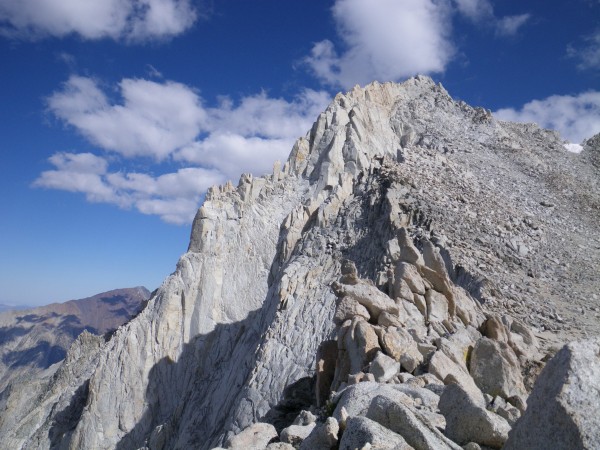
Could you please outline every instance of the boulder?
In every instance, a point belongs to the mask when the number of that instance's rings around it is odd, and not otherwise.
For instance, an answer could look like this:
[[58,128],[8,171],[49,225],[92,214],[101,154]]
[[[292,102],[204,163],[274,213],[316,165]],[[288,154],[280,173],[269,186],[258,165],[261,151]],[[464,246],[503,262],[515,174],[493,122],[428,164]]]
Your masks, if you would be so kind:
[[351,320],[355,316],[361,317],[368,321],[370,317],[369,311],[366,308],[353,298],[349,296],[345,296],[338,301],[336,307],[335,314],[333,320],[335,324],[339,326],[347,320]]
[[600,337],[589,340],[573,342],[562,348],[547,364],[539,376],[529,397],[527,409],[510,434],[505,448],[509,450],[526,448],[533,450],[553,448],[586,449],[599,448],[600,444]]
[[[380,315],[378,319],[378,325],[385,327],[402,327],[402,322],[398,316],[384,311]],[[401,311],[404,312],[406,311]],[[405,314],[400,314],[403,315]]]
[[427,307],[427,320],[430,322],[441,322],[449,318],[448,301],[446,296],[430,288],[425,294],[425,298]]
[[276,429],[273,425],[266,423],[256,423],[246,428],[238,434],[232,437],[225,448],[235,450],[264,450],[269,443],[278,436]]
[[400,368],[400,363],[385,354],[380,352],[373,360],[370,365],[369,372],[374,375],[375,381],[382,383],[384,383],[390,380],[399,372]]
[[429,363],[429,372],[437,377],[446,384],[451,381],[460,384],[470,395],[472,397],[476,399],[478,403],[484,404],[484,400],[483,395],[464,366],[457,363],[450,358],[442,351],[437,351],[432,356]]
[[400,311],[398,305],[388,296],[382,292],[375,286],[366,282],[362,281],[354,285],[347,285],[333,282],[332,288],[337,297],[341,298],[348,297],[356,301],[367,309],[371,318],[376,322],[381,312],[385,311],[398,316]]
[[362,382],[348,387],[339,393],[333,400],[337,404],[332,416],[340,423],[343,423],[343,418],[342,410],[349,416],[354,416],[365,415],[373,398],[378,395],[390,398],[401,403],[412,404],[414,403],[413,399],[407,394],[396,389],[395,388],[403,385],[381,384],[374,382]]
[[310,435],[306,437],[300,446],[300,450],[329,450],[337,446],[338,441],[339,425],[337,420],[332,417],[328,417],[324,423],[316,426],[310,434]]
[[322,342],[317,351],[316,360],[316,383],[315,388],[316,402],[318,407],[323,406],[329,397],[332,383],[335,375],[336,363],[338,355],[338,343],[334,340],[329,340]]
[[406,300],[411,301],[413,297],[413,293],[409,285],[404,279],[391,277],[391,285],[389,288],[391,298],[398,298]]
[[288,443],[280,442],[275,442],[277,443],[272,443],[267,446],[265,450],[295,450],[294,446]]
[[511,347],[505,342],[493,340],[482,336],[476,343],[471,354],[470,363],[470,373],[478,387],[485,393],[494,396],[498,395],[506,399],[515,395],[521,395],[525,393],[525,389],[521,372],[521,367],[518,359]]
[[410,408],[403,404],[382,396],[377,396],[372,401],[367,413],[367,417],[379,423],[385,427],[401,435],[406,441],[411,446],[417,450],[444,449],[462,450],[461,447],[451,441],[447,438],[425,418],[423,418],[419,412]]
[[340,441],[339,450],[352,450],[361,449],[367,444],[371,444],[370,448],[380,450],[407,450],[411,448],[401,436],[386,428],[374,421],[365,417],[349,417],[346,423],[346,427]]
[[391,328],[381,333],[381,343],[386,354],[390,356],[401,364],[402,368],[409,372],[413,372],[419,364],[423,361],[423,357],[411,335],[404,328]]
[[423,257],[416,247],[414,245],[408,234],[407,229],[403,227],[398,230],[397,238],[400,249],[399,261],[402,261],[419,266],[424,265]]
[[295,446],[299,445],[306,437],[310,435],[313,430],[316,426],[315,422],[305,425],[291,425],[283,429],[280,434],[280,439],[282,442],[291,444]]
[[445,435],[457,443],[463,445],[473,442],[493,448],[502,448],[507,439],[510,426],[505,419],[485,409],[485,404],[473,397],[460,385],[456,383],[449,383],[440,397],[439,408],[446,420]]
[[[414,265],[404,262],[400,262],[395,266],[394,277],[394,285],[396,285],[396,280],[404,280],[407,284],[413,293],[424,295],[425,293],[425,285],[422,278],[417,269]],[[396,288],[394,288],[394,292],[396,292]]]

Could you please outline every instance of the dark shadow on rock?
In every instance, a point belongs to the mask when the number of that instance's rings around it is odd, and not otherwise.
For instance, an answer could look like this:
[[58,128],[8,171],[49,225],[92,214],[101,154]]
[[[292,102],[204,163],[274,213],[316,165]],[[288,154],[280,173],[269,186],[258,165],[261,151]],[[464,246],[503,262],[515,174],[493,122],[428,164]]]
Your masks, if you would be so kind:
[[302,410],[308,410],[315,402],[315,377],[304,377],[287,386],[284,390],[282,398],[264,417],[261,421],[268,422],[275,426],[278,433],[291,424]]
[[102,297],[100,300],[101,302],[106,303],[112,305],[116,305],[125,303],[126,304],[129,298],[123,295],[116,294],[108,297]]
[[41,341],[40,343],[33,347],[23,350],[18,350],[9,352],[2,357],[3,363],[8,366],[13,367],[20,367],[32,364],[40,368],[47,368],[53,364],[60,361],[66,357],[66,349],[58,345],[52,345],[47,341]]
[[50,449],[62,448],[62,442],[66,435],[70,435],[77,425],[87,401],[89,392],[89,380],[86,380],[74,393],[68,406],[55,415],[48,433],[50,444]]
[[[165,448],[179,448],[176,443],[177,436],[187,436],[192,447],[198,449],[211,448],[208,443],[221,432],[235,404],[236,397],[251,373],[263,330],[260,325],[266,318],[266,312],[262,309],[252,311],[243,321],[227,324],[218,324],[214,330],[208,334],[195,336],[185,347],[176,362],[167,357],[162,359],[151,369],[146,390],[146,401],[149,407],[133,429],[123,437],[115,448],[119,450],[127,450],[144,446],[158,439],[165,439]],[[163,432],[168,435],[159,437],[151,432],[159,425],[163,425]],[[192,429],[183,429],[182,423],[193,424]]]
[[10,326],[6,327],[0,327],[0,345],[6,344],[6,343],[10,342],[18,337],[23,336],[29,333],[31,329],[23,327],[17,326]]

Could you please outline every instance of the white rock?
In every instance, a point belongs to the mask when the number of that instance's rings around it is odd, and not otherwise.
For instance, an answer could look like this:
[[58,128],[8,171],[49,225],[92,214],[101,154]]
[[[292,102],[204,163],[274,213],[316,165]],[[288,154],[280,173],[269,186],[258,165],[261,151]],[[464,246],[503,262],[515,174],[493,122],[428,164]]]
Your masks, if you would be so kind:
[[376,382],[384,383],[390,380],[399,372],[400,368],[400,363],[391,358],[383,353],[379,352],[373,360],[370,365],[369,372],[374,375]]

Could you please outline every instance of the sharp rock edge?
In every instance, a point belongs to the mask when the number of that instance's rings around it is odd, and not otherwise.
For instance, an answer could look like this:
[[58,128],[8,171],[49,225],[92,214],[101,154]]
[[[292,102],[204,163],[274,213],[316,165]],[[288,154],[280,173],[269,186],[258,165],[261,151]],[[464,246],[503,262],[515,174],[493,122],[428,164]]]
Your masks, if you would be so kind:
[[[194,221],[188,250],[144,310],[104,343],[84,335],[71,347],[64,364],[51,381],[3,392],[0,404],[4,409],[0,423],[1,442],[9,448],[179,449],[190,448],[265,448],[270,441],[281,439],[309,448],[347,448],[383,440],[417,448],[453,448],[472,442],[498,448],[524,409],[526,397],[542,364],[540,351],[599,330],[596,315],[600,253],[598,171],[583,157],[567,153],[558,134],[533,125],[498,122],[489,111],[453,100],[442,86],[420,75],[401,84],[374,83],[337,96],[308,133],[297,141],[287,162],[265,177],[242,176],[237,187],[230,183],[210,189]],[[408,426],[399,430],[389,420],[403,416]],[[322,415],[312,421],[302,419],[310,409]],[[490,381],[488,362],[498,369]],[[286,448],[283,442],[268,448]]]

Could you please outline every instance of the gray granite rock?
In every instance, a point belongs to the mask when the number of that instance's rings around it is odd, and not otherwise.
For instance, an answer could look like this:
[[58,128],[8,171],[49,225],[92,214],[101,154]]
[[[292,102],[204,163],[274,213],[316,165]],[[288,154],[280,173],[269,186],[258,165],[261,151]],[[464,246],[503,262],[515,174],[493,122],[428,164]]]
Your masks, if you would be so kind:
[[365,417],[350,417],[347,421],[346,427],[343,433],[340,441],[339,450],[352,450],[361,449],[367,444],[372,444],[369,448],[381,450],[407,450],[412,449],[401,436],[384,427],[378,423]]
[[510,433],[505,449],[521,449],[526,448],[534,450],[552,448],[587,449],[597,448],[600,444],[600,338],[573,342],[562,348],[548,363],[540,375],[528,400],[526,411]]

